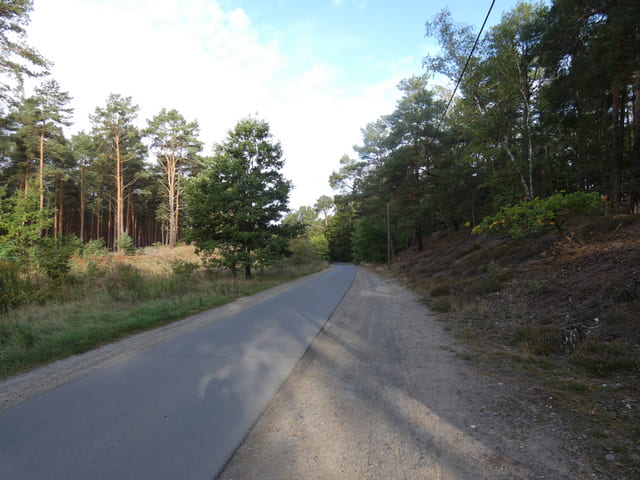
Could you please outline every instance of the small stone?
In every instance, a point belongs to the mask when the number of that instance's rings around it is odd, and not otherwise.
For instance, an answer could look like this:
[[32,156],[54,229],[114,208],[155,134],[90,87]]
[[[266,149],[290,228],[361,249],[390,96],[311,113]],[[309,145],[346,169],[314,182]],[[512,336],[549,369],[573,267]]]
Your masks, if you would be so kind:
[[617,458],[616,457],[613,453],[608,453],[610,454],[605,455],[605,459],[608,461],[613,461]]

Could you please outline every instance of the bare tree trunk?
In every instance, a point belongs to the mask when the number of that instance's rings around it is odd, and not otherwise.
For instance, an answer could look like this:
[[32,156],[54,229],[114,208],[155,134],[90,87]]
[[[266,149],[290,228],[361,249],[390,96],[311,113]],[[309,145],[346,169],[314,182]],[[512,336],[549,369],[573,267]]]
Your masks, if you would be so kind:
[[124,222],[123,215],[124,211],[122,167],[121,163],[120,140],[119,132],[117,127],[114,127],[115,139],[116,160],[115,171],[116,193],[116,203],[114,239],[116,250],[118,253],[121,249],[119,240],[124,230]]
[[633,144],[632,163],[633,189],[631,197],[631,212],[635,214],[640,214],[640,70],[635,72],[633,90],[634,90],[633,107]]
[[45,125],[44,120],[43,122],[40,134],[39,143],[39,190],[40,194],[39,201],[39,207],[41,211],[44,207],[44,145],[45,129]]
[[609,174],[609,184],[611,201],[614,208],[619,207],[621,202],[620,176],[619,174],[622,163],[624,140],[624,92],[617,86],[613,88],[612,117],[613,115],[612,144]]
[[86,202],[84,186],[84,166],[81,162],[80,167],[80,209],[79,213],[80,217],[80,225],[79,236],[80,240],[84,245],[85,239],[84,231],[85,229],[85,214]]
[[59,218],[58,225],[58,232],[62,237],[63,233],[64,207],[64,179],[61,179],[59,188],[58,203],[59,204],[57,213]]
[[507,154],[512,163],[516,169],[520,178],[526,198],[533,199],[533,193],[530,185],[528,185],[526,180],[522,172],[517,163],[516,159],[511,150],[507,145],[505,140],[501,144],[504,150]]

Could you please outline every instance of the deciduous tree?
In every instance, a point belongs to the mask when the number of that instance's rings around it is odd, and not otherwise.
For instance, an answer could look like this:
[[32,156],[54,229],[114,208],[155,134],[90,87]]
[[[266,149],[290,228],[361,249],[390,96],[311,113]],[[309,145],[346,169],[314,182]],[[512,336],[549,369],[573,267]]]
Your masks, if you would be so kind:
[[281,144],[272,137],[268,122],[254,118],[247,118],[240,121],[228,134],[226,140],[217,146],[215,156],[210,167],[191,181],[186,188],[187,200],[186,210],[191,222],[191,237],[209,265],[226,267],[234,273],[243,268],[247,278],[251,276],[252,269],[266,264],[284,253],[286,248],[285,229],[277,223],[286,211],[291,184],[282,176],[283,162]]

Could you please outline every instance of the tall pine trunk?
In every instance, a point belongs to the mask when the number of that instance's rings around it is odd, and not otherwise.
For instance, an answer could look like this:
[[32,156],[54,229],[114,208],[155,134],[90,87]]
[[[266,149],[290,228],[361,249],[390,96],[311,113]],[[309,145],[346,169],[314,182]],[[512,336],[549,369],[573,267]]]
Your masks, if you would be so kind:
[[633,141],[632,164],[633,187],[631,197],[631,212],[635,214],[640,214],[640,70],[635,72],[633,88],[634,93],[633,104]]
[[612,204],[614,208],[619,208],[621,201],[620,168],[621,168],[624,151],[624,115],[625,111],[624,92],[620,87],[614,86],[613,90],[612,107],[612,115],[613,119],[612,130],[612,144],[609,168],[609,193]]

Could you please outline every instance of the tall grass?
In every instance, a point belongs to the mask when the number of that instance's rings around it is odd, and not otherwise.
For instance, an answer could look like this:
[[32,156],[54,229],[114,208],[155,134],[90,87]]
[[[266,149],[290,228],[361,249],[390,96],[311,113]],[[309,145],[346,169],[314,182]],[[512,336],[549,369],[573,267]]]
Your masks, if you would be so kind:
[[222,273],[211,275],[183,262],[176,265],[172,273],[150,274],[127,264],[110,265],[101,269],[92,266],[82,273],[70,277],[68,282],[41,292],[39,303],[20,307],[0,314],[0,379],[5,377],[73,354],[80,353],[129,334],[162,325],[200,311],[219,306],[239,297],[250,295],[296,277],[320,270],[322,266],[293,267],[284,263],[262,273],[249,281]]

